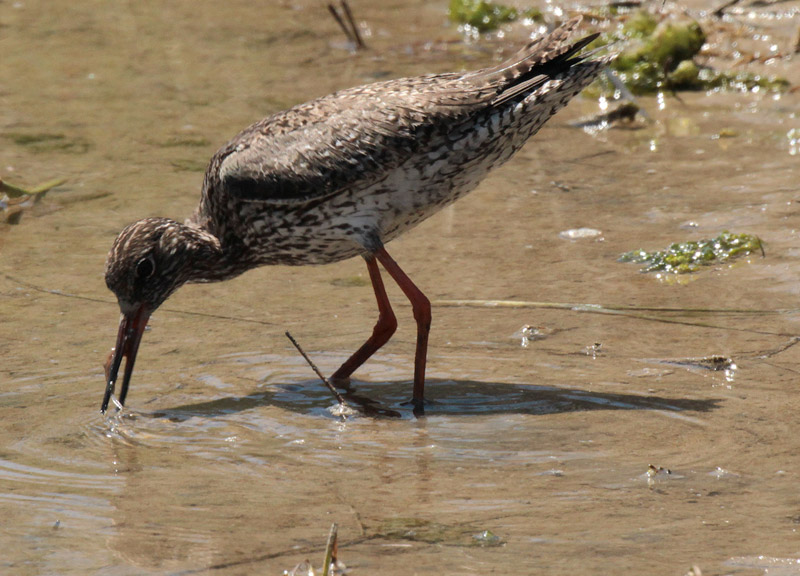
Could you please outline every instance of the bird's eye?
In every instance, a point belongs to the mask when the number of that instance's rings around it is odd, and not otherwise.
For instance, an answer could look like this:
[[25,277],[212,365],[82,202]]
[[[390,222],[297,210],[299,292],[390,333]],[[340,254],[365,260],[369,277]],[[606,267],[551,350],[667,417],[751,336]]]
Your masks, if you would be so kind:
[[151,256],[148,256],[139,260],[136,266],[136,277],[141,279],[145,279],[151,277],[155,271],[155,264]]

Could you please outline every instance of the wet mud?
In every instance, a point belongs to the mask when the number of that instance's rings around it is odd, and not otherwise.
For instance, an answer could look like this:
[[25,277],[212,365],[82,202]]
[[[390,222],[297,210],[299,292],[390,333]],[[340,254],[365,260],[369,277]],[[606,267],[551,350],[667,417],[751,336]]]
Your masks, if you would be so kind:
[[[187,286],[156,312],[144,337],[124,414],[101,417],[104,360],[115,339],[119,310],[103,280],[104,258],[118,230],[131,221],[154,214],[181,219],[194,211],[207,158],[239,129],[272,112],[338,89],[387,77],[478,67],[517,47],[539,24],[515,23],[481,40],[466,39],[447,18],[447,2],[351,2],[367,49],[354,54],[337,24],[319,3],[271,2],[132,4],[0,3],[0,179],[25,187],[65,178],[14,225],[0,220],[0,513],[0,572],[18,574],[281,574],[307,559],[318,569],[332,522],[338,524],[339,558],[357,574],[687,574],[796,574],[800,569],[800,495],[798,291],[798,91],[668,91],[636,98],[649,117],[608,129],[579,128],[580,120],[604,113],[596,98],[578,98],[476,191],[387,247],[433,302],[426,418],[414,418],[410,406],[415,324],[401,291],[388,285],[400,326],[395,338],[356,374],[350,392],[401,416],[338,418],[329,411],[335,400],[283,334],[289,329],[324,374],[331,374],[368,335],[377,315],[366,269],[357,259],[330,266],[262,268],[223,284]],[[710,32],[706,51],[716,67],[739,66],[800,82],[794,47],[800,3],[782,2],[765,5],[735,4]],[[640,272],[637,265],[618,261],[622,253],[715,237],[724,231],[756,235],[765,250],[678,275]],[[745,54],[782,55],[733,63],[719,29],[749,37]],[[554,18],[553,5],[541,3],[545,18]],[[699,14],[706,5],[688,3],[688,13]]]

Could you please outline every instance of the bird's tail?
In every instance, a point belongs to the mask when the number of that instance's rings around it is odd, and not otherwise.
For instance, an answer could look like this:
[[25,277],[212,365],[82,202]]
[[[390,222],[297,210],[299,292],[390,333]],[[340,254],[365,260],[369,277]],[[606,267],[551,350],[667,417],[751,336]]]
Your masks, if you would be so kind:
[[477,71],[470,75],[472,80],[483,85],[488,85],[494,88],[496,95],[491,103],[496,107],[533,91],[549,79],[570,71],[573,76],[586,78],[584,85],[589,83],[614,56],[610,55],[595,59],[589,59],[595,52],[579,55],[580,51],[597,38],[599,34],[592,34],[568,44],[569,37],[583,19],[579,16],[567,22],[549,34],[533,40],[512,56],[495,66]]

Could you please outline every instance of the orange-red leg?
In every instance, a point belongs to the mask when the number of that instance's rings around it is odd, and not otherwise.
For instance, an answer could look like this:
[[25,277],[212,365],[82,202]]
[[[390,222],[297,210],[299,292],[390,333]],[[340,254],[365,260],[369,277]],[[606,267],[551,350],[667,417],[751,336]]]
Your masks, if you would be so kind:
[[413,403],[418,409],[424,405],[424,389],[428,338],[432,316],[430,301],[416,286],[397,264],[388,254],[385,249],[381,248],[375,254],[376,258],[395,281],[407,297],[411,303],[414,317],[417,323],[417,340],[415,362],[413,396]]
[[397,327],[397,322],[386,293],[377,263],[380,262],[408,298],[412,306],[413,314],[417,324],[417,341],[415,359],[414,381],[412,401],[416,408],[421,409],[424,403],[424,388],[428,338],[432,316],[430,302],[389,255],[384,248],[380,248],[374,255],[367,258],[366,262],[378,305],[379,317],[370,337],[332,376],[333,381],[347,381],[354,371],[358,368],[391,338]]
[[396,330],[397,322],[384,287],[376,259],[371,256],[366,259],[366,263],[377,301],[379,312],[379,317],[372,334],[366,342],[333,374],[332,380],[342,382],[347,381],[354,371],[358,368],[389,340]]

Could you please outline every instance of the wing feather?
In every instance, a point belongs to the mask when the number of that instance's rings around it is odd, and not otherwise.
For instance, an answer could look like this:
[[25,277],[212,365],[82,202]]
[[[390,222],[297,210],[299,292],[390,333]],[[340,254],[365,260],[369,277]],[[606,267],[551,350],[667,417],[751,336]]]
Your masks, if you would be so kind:
[[576,18],[545,37],[533,41],[509,59],[495,66],[465,74],[440,74],[393,80],[344,90],[273,115],[244,130],[215,155],[206,176],[206,187],[211,186],[240,200],[279,204],[300,203],[380,183],[395,168],[410,158],[432,140],[462,126],[474,115],[491,107],[499,107],[524,98],[551,77],[564,72],[583,59],[577,54],[593,37],[586,38],[571,45],[563,43],[580,21]]

